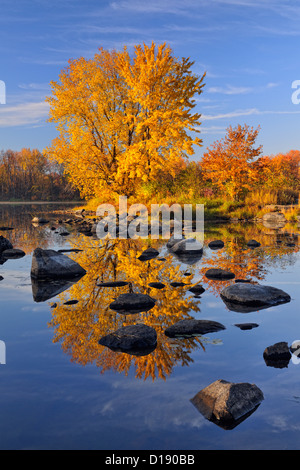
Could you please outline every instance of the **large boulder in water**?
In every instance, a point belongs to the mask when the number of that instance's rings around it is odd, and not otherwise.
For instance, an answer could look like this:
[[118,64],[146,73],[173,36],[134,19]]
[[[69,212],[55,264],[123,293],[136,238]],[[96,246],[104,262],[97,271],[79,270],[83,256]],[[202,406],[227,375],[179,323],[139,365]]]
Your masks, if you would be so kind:
[[31,274],[32,278],[41,280],[44,279],[72,279],[78,277],[82,277],[86,272],[79,264],[71,259],[65,255],[54,250],[44,250],[40,248],[34,250],[32,259]]
[[245,383],[232,383],[225,380],[217,380],[196,394],[191,400],[192,404],[198,409],[205,418],[226,429],[232,429],[254,412],[264,399],[263,393],[255,384]]
[[227,287],[221,291],[220,296],[230,310],[245,312],[257,310],[285,303],[290,302],[291,298],[289,294],[280,289],[274,287],[257,284],[245,283],[236,283]]

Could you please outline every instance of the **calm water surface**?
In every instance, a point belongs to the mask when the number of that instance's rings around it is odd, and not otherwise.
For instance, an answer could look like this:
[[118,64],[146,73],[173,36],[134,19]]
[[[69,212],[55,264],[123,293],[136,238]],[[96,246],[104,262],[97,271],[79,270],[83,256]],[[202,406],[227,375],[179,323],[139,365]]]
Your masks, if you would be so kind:
[[[63,206],[43,205],[0,205],[0,225],[15,228],[0,233],[11,240],[15,248],[22,248],[27,255],[20,259],[8,260],[0,266],[0,274],[4,278],[0,283],[0,338],[6,345],[6,364],[0,365],[0,449],[200,450],[205,449],[300,449],[300,366],[293,357],[285,368],[267,367],[263,357],[265,347],[284,340],[290,345],[300,338],[300,264],[297,226],[288,225],[278,232],[259,225],[236,224],[207,226],[205,232],[205,247],[203,257],[193,264],[185,264],[167,252],[164,241],[152,241],[152,245],[160,251],[159,258],[144,262],[137,259],[150,242],[138,240],[111,241],[104,246],[97,239],[78,232],[72,225],[58,224],[57,219],[67,217],[54,211],[63,211]],[[263,392],[264,400],[254,413],[233,429],[226,430],[204,418],[190,401],[196,393],[218,379],[255,383]],[[291,294],[291,303],[248,313],[231,312],[220,298],[221,289],[235,281],[208,281],[203,275],[210,266],[232,270],[236,276],[280,288]],[[30,276],[32,253],[36,247],[59,249],[77,248],[83,251],[67,254],[87,269],[87,275],[58,294],[59,286],[53,286],[53,297],[40,301],[36,296],[38,286],[32,284]],[[143,321],[157,330],[158,347],[148,355],[140,357],[113,351],[98,344],[100,337],[122,326]],[[128,291],[128,287],[99,288],[96,283],[110,280],[128,280],[135,292],[147,293],[157,299],[156,306],[146,313],[125,316],[110,310],[109,305],[118,295]],[[200,337],[173,340],[164,335],[165,328],[181,319],[189,317],[219,321],[226,329]],[[188,291],[189,285],[200,281],[206,290],[199,299]],[[30,222],[35,215],[47,216],[51,222],[43,226],[35,226]],[[222,239],[226,246],[214,252],[206,245],[213,239]],[[252,321],[260,326],[251,330],[242,330],[234,324]],[[161,290],[149,288],[148,283],[159,280],[167,286]],[[259,240],[260,248],[248,249],[245,243],[251,239]],[[171,281],[184,281],[184,287],[170,287]],[[79,300],[75,305],[65,305],[66,300]],[[70,235],[59,235],[65,229]]]

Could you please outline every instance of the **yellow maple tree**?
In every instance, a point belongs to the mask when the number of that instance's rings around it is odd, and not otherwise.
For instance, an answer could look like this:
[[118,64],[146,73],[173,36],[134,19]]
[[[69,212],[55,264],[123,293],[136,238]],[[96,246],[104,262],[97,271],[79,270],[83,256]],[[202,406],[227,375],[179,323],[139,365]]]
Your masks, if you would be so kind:
[[157,46],[153,43],[149,46],[144,44],[135,46],[133,56],[130,55],[126,47],[121,51],[108,51],[101,48],[92,59],[81,58],[69,61],[69,66],[61,72],[59,82],[51,81],[52,96],[46,98],[50,106],[49,121],[56,124],[59,135],[52,143],[51,147],[45,150],[50,158],[64,164],[65,169],[75,187],[79,188],[83,197],[93,197],[113,192],[129,196],[133,194],[142,182],[154,180],[162,169],[174,172],[180,160],[194,153],[194,146],[203,144],[198,136],[200,114],[193,112],[195,105],[194,95],[202,93],[204,75],[200,77],[192,73],[191,67],[195,63],[186,58],[179,59],[173,56],[171,48],[164,43]]

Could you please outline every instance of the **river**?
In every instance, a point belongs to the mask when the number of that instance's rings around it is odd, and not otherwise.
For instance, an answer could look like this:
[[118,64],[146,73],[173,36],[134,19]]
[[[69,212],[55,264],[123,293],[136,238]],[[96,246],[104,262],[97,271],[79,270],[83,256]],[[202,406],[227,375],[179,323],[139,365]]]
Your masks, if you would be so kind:
[[[287,225],[278,231],[259,225],[242,223],[205,225],[203,257],[193,263],[186,263],[173,256],[166,248],[166,240],[113,240],[104,244],[95,237],[80,233],[75,226],[58,222],[68,218],[62,206],[34,204],[0,204],[0,226],[13,229],[0,231],[14,246],[26,252],[22,258],[3,260],[0,269],[0,339],[5,348],[5,359],[0,366],[0,393],[1,399],[0,446],[1,450],[20,449],[165,450],[300,449],[300,364],[294,354],[284,368],[266,365],[262,352],[269,346],[283,341],[290,345],[300,339],[300,258],[297,226]],[[246,382],[256,384],[264,394],[264,400],[252,414],[230,430],[206,419],[190,401],[201,390],[218,379],[236,383]],[[236,280],[214,281],[206,278],[205,273],[211,266],[234,272],[235,277],[280,288],[291,296],[291,302],[264,309],[243,313],[229,309],[220,298],[220,291]],[[30,274],[33,250],[38,247],[45,249],[78,250],[66,254],[86,269],[86,274],[77,282],[58,289],[53,285],[52,295],[47,298],[38,298]],[[122,326],[143,322],[157,330],[157,348],[148,354],[140,356],[114,351],[97,343],[102,336]],[[125,316],[110,309],[110,303],[120,294],[128,291],[128,286],[113,288],[99,288],[98,283],[113,280],[127,280],[134,291],[148,294],[157,300],[155,307],[147,312]],[[226,328],[210,334],[185,338],[168,338],[163,331],[173,323],[184,318],[206,319],[220,322]],[[150,244],[160,252],[157,258],[143,262],[137,258]],[[206,291],[200,296],[194,296],[188,288],[200,282]],[[207,244],[215,239],[224,240],[224,249],[211,250]],[[49,223],[42,225],[32,224],[32,218],[39,215],[49,218]],[[256,323],[255,328],[245,330],[235,325],[247,322]],[[159,281],[166,286],[162,289],[149,288],[149,283]],[[257,240],[261,245],[250,249],[246,243],[251,239]],[[170,286],[173,281],[185,283],[178,287]],[[67,300],[76,300],[74,304],[66,305]]]

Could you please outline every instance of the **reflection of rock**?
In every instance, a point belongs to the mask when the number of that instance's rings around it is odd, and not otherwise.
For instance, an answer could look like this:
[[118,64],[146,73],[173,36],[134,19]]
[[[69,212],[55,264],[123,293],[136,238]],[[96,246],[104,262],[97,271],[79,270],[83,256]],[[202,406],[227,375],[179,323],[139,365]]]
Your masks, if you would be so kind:
[[10,241],[1,235],[0,238],[0,252],[3,252],[5,250],[14,248]]
[[191,400],[193,404],[204,417],[225,429],[232,429],[242,422],[253,413],[264,399],[263,393],[255,384],[243,383],[231,383],[224,380],[217,380],[196,394]]
[[265,286],[257,284],[245,283],[237,283],[224,288],[220,295],[222,299],[230,310],[245,313],[288,302],[291,300],[290,296],[280,289],[270,286]]
[[110,304],[110,308],[120,313],[138,313],[142,312],[147,311],[153,308],[155,304],[155,300],[151,297],[149,295],[136,293],[125,293],[127,294],[122,294],[114,301]]
[[267,366],[270,366],[276,368],[283,368],[288,367],[288,364],[292,356],[287,342],[278,342],[268,347],[264,350],[263,357]]
[[165,335],[169,337],[186,336],[203,335],[208,333],[220,331],[225,329],[225,326],[218,322],[213,321],[209,320],[185,319],[177,322],[165,330]]
[[114,351],[118,351],[140,356],[149,354],[151,352],[156,348],[157,342],[157,335],[155,329],[144,324],[139,324],[135,325],[129,325],[121,328],[99,339],[99,344],[107,347]]
[[3,251],[2,254],[3,257],[7,259],[16,259],[21,258],[25,256],[25,252],[23,250],[17,249],[15,249],[11,248],[13,249],[8,249]]
[[42,217],[35,217],[32,219],[32,223],[35,224],[46,224],[50,221]]
[[157,257],[159,254],[159,252],[155,249],[150,247],[150,248],[147,249],[143,251],[143,253],[137,258],[141,261],[145,261],[150,260]]
[[35,302],[44,302],[54,297],[73,286],[79,279],[76,279],[76,281],[60,280],[55,280],[41,281],[31,278],[32,286],[32,290],[33,298]]
[[170,239],[167,244],[167,247],[172,254],[176,256],[179,261],[186,264],[193,264],[198,262],[201,258],[203,254],[203,245],[198,241],[194,238],[190,238],[186,239],[178,240]]
[[209,248],[213,250],[223,248],[224,246],[224,242],[221,240],[214,240],[208,243]]
[[54,250],[44,250],[40,248],[34,249],[32,260],[31,273],[31,277],[41,280],[50,278],[51,279],[71,279],[79,276],[83,276],[86,272],[78,263],[69,258],[65,255]]
[[235,274],[231,272],[221,269],[216,268],[212,268],[207,271],[206,271],[205,275],[208,279],[217,280],[224,280],[233,279],[235,276]]

